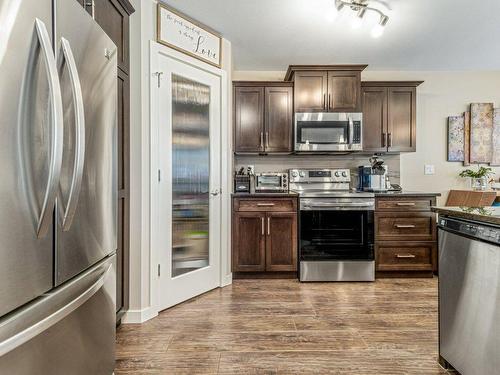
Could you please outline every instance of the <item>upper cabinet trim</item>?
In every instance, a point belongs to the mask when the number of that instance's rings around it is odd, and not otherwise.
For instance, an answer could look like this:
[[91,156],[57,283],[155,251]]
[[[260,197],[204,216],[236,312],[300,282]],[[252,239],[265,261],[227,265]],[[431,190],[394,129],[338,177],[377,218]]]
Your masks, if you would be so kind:
[[362,87],[417,87],[423,83],[425,82],[423,81],[362,81],[361,84]]
[[291,65],[289,66],[285,76],[284,81],[292,81],[295,71],[331,71],[362,71],[368,67],[367,65],[354,64],[356,65]]
[[232,82],[234,87],[274,87],[272,86],[279,87],[293,87],[294,83],[292,82],[274,81],[234,81]]

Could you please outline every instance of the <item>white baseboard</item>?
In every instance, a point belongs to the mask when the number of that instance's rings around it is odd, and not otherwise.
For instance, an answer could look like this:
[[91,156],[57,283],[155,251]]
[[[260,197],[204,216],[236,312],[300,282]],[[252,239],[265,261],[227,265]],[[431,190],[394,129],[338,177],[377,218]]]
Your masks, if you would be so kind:
[[152,307],[148,307],[141,310],[128,310],[124,315],[122,319],[122,324],[132,324],[143,323],[157,316],[158,312]]
[[223,277],[221,281],[221,287],[224,287],[232,284],[232,273],[229,274],[224,276]]

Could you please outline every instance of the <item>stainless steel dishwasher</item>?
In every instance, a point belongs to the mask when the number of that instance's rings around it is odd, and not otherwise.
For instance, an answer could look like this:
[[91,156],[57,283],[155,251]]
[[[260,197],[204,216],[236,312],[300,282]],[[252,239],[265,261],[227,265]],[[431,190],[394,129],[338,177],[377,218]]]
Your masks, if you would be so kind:
[[500,375],[500,227],[478,222],[468,221],[452,217],[439,217],[439,352],[441,365],[446,368],[452,367],[463,375]]

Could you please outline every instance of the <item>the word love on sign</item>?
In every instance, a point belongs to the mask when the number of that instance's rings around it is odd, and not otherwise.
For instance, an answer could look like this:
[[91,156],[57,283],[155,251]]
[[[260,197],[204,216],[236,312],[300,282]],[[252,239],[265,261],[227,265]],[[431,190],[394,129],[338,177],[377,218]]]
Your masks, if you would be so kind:
[[221,48],[222,39],[220,35],[216,32],[183,14],[159,2],[157,10],[157,41],[162,44],[201,60],[220,68],[221,66]]

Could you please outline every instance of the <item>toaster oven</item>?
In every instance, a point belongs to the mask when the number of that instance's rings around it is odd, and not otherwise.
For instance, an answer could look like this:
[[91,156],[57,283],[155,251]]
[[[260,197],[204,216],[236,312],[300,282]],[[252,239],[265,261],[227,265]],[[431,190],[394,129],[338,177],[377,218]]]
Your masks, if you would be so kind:
[[266,172],[264,173],[259,173],[255,174],[255,192],[288,192],[288,173],[274,173]]

